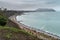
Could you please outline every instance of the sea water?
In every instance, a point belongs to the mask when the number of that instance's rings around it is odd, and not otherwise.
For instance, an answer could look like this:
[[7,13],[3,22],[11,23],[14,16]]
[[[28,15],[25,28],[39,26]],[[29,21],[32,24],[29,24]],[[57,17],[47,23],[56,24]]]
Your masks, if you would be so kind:
[[60,12],[29,12],[27,13],[23,13],[26,15],[17,16],[16,19],[17,17],[17,21],[19,21],[24,24],[30,27],[32,27],[38,29],[39,29],[50,32],[59,36],[60,36]]

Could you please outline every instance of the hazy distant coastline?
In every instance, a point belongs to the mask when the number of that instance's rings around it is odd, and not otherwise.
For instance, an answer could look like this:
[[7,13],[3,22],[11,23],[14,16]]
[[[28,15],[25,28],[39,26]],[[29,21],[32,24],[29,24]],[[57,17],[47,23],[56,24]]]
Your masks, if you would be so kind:
[[46,8],[39,8],[34,11],[41,12],[55,12],[57,10]]
[[3,10],[9,11],[20,12],[56,12],[56,10],[55,9],[47,8],[40,8],[33,10],[9,10],[6,8],[0,8],[0,10],[5,11]]

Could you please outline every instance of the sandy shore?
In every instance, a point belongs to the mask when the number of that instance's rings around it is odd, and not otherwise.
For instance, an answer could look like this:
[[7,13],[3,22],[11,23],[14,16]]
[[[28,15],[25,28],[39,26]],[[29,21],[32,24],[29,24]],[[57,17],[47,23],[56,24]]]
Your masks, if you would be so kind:
[[20,28],[30,33],[31,33],[37,37],[45,40],[60,40],[60,37],[51,33],[38,29],[34,28],[32,28],[21,23],[16,20],[16,15],[12,15],[14,16],[9,17],[9,19],[16,23],[17,25],[18,23],[19,28]]

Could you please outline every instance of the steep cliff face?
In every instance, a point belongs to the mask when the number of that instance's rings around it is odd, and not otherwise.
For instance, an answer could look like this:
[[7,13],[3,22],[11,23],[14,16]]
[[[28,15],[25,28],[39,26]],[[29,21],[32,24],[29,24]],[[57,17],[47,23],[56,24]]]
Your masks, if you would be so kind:
[[36,11],[43,12],[55,12],[55,10],[54,9],[42,8],[38,8],[40,9],[36,9]]

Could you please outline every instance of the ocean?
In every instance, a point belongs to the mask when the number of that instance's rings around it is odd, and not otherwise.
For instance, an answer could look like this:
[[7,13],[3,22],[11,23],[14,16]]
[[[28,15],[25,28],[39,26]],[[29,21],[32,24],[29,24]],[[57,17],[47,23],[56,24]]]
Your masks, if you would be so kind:
[[24,15],[20,15],[19,17],[19,15],[15,18],[17,18],[17,21],[19,21],[23,24],[28,25],[26,26],[32,27],[38,29],[44,30],[44,31],[52,33],[56,35],[60,36],[60,12],[27,12],[29,13],[24,13]]

